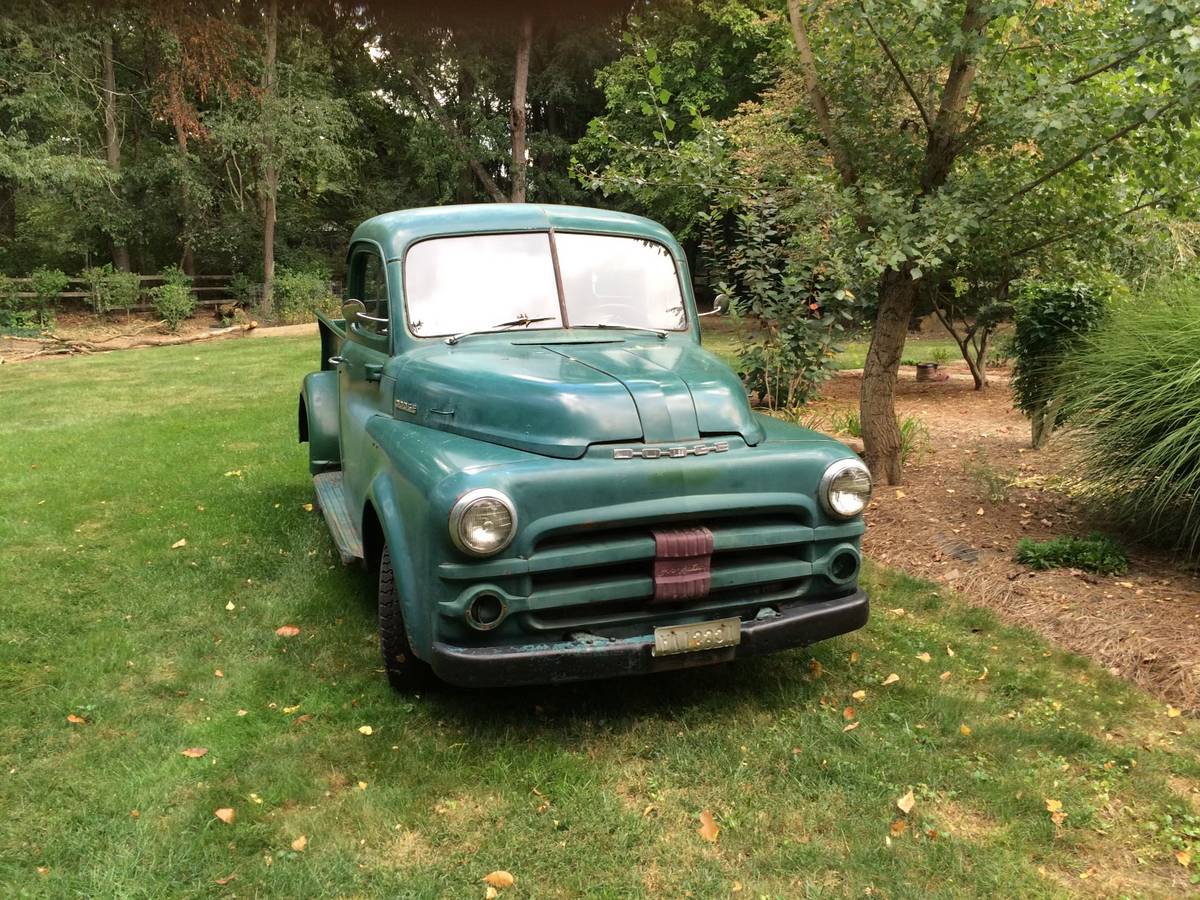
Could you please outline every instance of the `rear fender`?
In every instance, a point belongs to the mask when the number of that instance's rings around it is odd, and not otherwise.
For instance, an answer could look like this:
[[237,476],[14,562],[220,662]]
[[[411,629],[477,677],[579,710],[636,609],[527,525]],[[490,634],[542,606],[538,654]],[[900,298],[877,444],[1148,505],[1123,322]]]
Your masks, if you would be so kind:
[[338,378],[336,369],[308,374],[304,379],[299,402],[299,442],[309,442],[310,472],[314,474],[341,466],[339,430]]

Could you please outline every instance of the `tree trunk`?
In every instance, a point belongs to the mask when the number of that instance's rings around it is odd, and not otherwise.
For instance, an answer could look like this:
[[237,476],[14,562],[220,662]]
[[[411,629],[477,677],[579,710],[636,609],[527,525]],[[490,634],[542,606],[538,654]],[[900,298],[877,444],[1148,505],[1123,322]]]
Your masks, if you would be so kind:
[[961,356],[967,361],[967,366],[971,371],[971,376],[976,384],[976,391],[983,391],[988,385],[988,334],[979,338],[979,350],[972,358],[970,345]]
[[14,179],[0,177],[0,244],[7,245],[16,238],[16,191],[17,185]]
[[262,81],[264,118],[263,187],[263,287],[261,304],[265,315],[272,311],[275,261],[274,256],[274,245],[278,183],[278,167],[275,155],[276,67],[278,20],[278,0],[270,0],[267,10],[265,42],[264,68]]
[[182,226],[180,240],[182,245],[181,268],[184,273],[190,276],[195,274],[195,265],[194,254],[191,242],[192,207],[187,178],[189,165],[187,131],[177,116],[174,126],[179,156],[179,169],[180,211]]
[[906,265],[899,270],[889,270],[881,277],[878,310],[871,343],[866,358],[860,398],[860,419],[864,444],[864,459],[875,480],[893,484],[901,483],[901,439],[895,411],[894,397],[896,380],[907,333],[908,324],[917,299],[917,284]]
[[528,11],[522,16],[521,31],[517,51],[511,114],[512,182],[511,202],[524,203],[526,199],[527,166],[526,157],[526,101],[533,27],[532,14]]
[[[120,156],[120,138],[117,119],[113,39],[107,30],[101,38],[102,59],[103,103],[106,155],[108,168],[113,174],[119,190],[121,165]],[[130,261],[127,245],[112,237],[112,260],[114,267],[122,271],[130,271]]]

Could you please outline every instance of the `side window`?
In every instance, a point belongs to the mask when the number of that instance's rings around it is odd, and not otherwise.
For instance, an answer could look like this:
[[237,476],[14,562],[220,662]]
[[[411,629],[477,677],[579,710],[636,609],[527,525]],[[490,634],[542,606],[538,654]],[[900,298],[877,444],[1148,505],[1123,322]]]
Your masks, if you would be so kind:
[[[375,251],[365,249],[355,254],[353,263],[350,296],[361,300],[366,308],[366,314],[373,319],[359,320],[363,329],[383,336],[388,333],[389,306],[386,276],[382,260]],[[383,321],[371,321],[377,319]]]

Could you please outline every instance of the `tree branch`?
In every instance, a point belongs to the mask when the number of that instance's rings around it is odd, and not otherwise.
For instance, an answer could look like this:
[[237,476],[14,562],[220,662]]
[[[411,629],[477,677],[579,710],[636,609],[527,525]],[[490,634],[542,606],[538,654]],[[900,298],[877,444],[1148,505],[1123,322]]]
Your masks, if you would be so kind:
[[1100,149],[1123,138],[1139,128],[1155,120],[1174,105],[1177,102],[1173,100],[1160,107],[1153,115],[1135,120],[1097,143],[1082,150],[1046,172],[1033,181],[1020,188],[991,209],[994,210],[1010,203],[1033,190]]
[[1027,245],[1004,256],[1004,260],[1013,259],[1065,239],[1078,235],[1084,228],[1101,226],[1120,219],[1146,208],[1160,205],[1169,200],[1183,196],[1181,193],[1172,195],[1160,195],[1139,203],[1122,211],[1095,221],[1087,221],[1080,223],[1081,227],[1059,233]]
[[850,187],[856,184],[857,176],[846,148],[833,125],[826,97],[820,85],[819,73],[809,40],[806,25],[802,15],[801,0],[788,0],[788,12],[793,39],[797,50],[806,91],[820,131],[830,151],[836,169],[844,186]]
[[925,125],[927,133],[933,134],[933,122],[915,90],[911,82],[903,70],[887,42],[876,28],[869,15],[863,2],[859,0],[859,7],[868,26],[914,103]]
[[494,202],[508,202],[508,198],[500,189],[494,180],[481,163],[471,152],[463,135],[441,104],[428,84],[414,72],[405,76],[422,100],[430,115],[437,119],[447,135],[466,159],[470,168]]
[[[955,147],[960,129],[960,121],[976,72],[976,60],[965,47],[954,54],[944,87],[938,112],[931,129],[926,151],[925,168],[922,177],[922,187],[925,193],[933,193],[945,183],[957,154]],[[983,0],[967,0],[960,26],[963,37],[967,39],[982,32],[993,14],[985,8]]]

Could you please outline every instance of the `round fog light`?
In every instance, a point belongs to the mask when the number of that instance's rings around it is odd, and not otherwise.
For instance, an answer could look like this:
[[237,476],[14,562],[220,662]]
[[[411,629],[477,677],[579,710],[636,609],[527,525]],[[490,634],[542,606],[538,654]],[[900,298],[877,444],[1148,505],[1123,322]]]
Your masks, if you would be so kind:
[[505,613],[506,607],[502,600],[494,594],[488,593],[482,593],[472,599],[467,609],[467,623],[477,630],[489,630],[497,626]]

